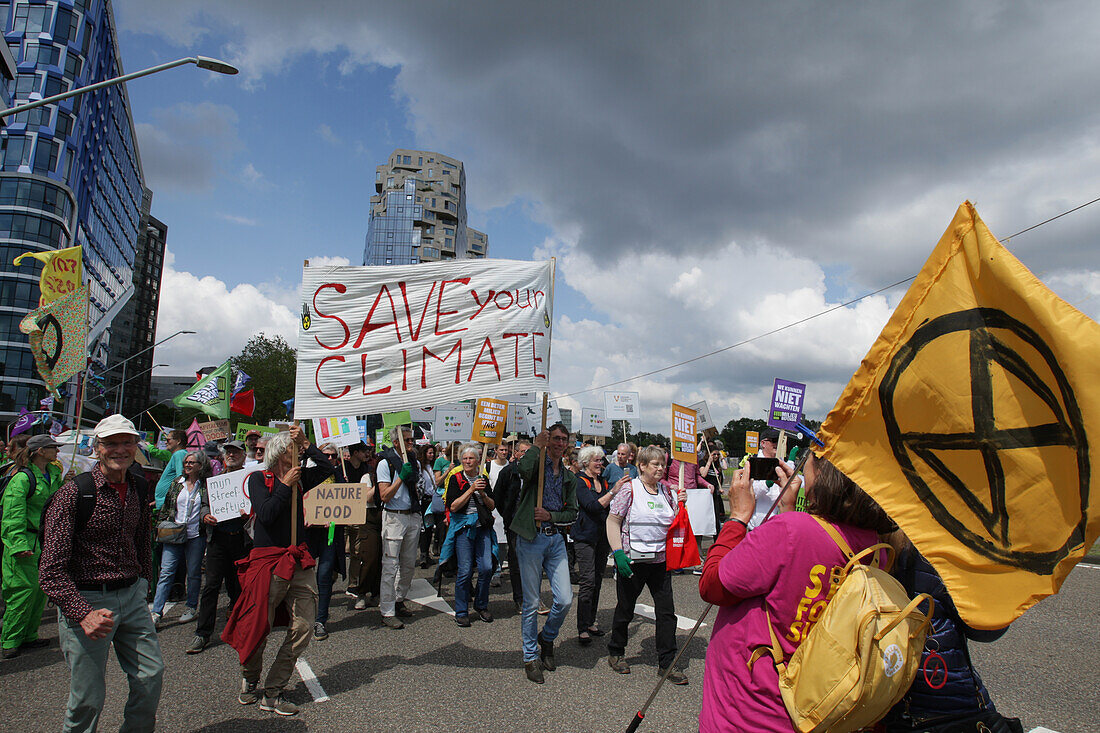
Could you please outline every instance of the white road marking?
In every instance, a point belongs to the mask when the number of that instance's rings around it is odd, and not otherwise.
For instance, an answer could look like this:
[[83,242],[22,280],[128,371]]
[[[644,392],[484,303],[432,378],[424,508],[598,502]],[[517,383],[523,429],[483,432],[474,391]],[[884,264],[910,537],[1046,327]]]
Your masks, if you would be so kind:
[[453,614],[454,612],[451,606],[439,596],[435,587],[425,578],[416,578],[411,582],[409,593],[406,600],[446,614]]
[[[651,605],[636,603],[635,613],[648,619],[655,620],[655,610]],[[697,620],[695,619],[677,615],[677,625],[680,630],[689,630],[693,628]],[[699,628],[705,627],[707,623],[702,623]]]
[[[1100,569],[1100,565],[1082,562],[1078,562],[1078,567],[1082,567],[1096,570]],[[1048,729],[1035,729],[1041,732]]]
[[1057,733],[1057,732],[1047,728],[1043,727],[1038,727],[1033,729],[1028,733]]
[[313,697],[315,702],[320,703],[330,700],[323,689],[311,667],[305,659],[300,657],[296,662],[296,669]]

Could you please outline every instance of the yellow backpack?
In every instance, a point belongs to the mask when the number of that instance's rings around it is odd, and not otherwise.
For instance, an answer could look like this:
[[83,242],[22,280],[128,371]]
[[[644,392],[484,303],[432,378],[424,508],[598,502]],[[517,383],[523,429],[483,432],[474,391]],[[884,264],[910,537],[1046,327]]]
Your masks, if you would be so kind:
[[[795,729],[801,733],[849,733],[868,726],[882,718],[908,691],[919,666],[935,602],[927,593],[910,600],[902,584],[878,566],[878,550],[885,549],[892,561],[893,548],[880,543],[855,554],[833,525],[814,516],[849,559],[842,571],[833,570],[833,594],[823,613],[787,662],[768,616],[772,644],[756,647],[748,663],[750,668],[762,656],[771,655],[778,671],[780,692]],[[925,599],[929,603],[927,614],[917,609]],[[860,560],[869,554],[873,555],[870,567]]]

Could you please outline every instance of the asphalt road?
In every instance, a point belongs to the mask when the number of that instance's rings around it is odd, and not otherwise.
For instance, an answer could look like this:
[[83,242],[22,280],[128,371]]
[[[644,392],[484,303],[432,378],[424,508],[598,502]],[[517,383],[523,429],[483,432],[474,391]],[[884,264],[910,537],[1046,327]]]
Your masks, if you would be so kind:
[[[624,677],[608,669],[601,639],[584,648],[576,642],[575,615],[567,617],[557,655],[559,667],[541,687],[528,682],[523,674],[518,617],[513,610],[506,574],[504,588],[493,588],[490,609],[498,620],[463,629],[438,610],[414,606],[415,616],[403,631],[381,627],[377,608],[354,612],[342,594],[335,600],[327,641],[311,643],[304,656],[328,699],[321,702],[296,674],[289,696],[303,706],[300,716],[285,719],[236,702],[239,674],[235,652],[220,642],[197,656],[182,653],[193,633],[193,624],[167,626],[160,637],[168,668],[158,717],[161,731],[476,731],[483,733],[511,731],[623,731],[656,682],[653,622],[636,616],[626,655],[635,671]],[[1060,594],[1034,607],[996,643],[972,646],[974,659],[1001,712],[1022,717],[1027,731],[1040,726],[1062,733],[1100,732],[1100,612],[1100,568],[1081,566],[1072,573]],[[54,641],[50,647],[0,663],[0,701],[6,731],[51,731],[60,729],[68,687],[68,672],[57,647],[54,611],[48,610],[42,634]],[[707,624],[683,656],[690,685],[663,687],[640,730],[644,731],[695,731],[709,628]],[[108,669],[108,697],[101,730],[118,729],[125,697],[125,679],[112,656]],[[694,618],[705,608],[696,591],[696,577],[686,575],[673,578],[678,613]],[[614,592],[611,579],[605,581],[599,624],[609,629]],[[444,600],[451,601],[453,580],[444,588]],[[177,605],[167,616],[174,620],[181,610]],[[274,634],[268,649],[269,660],[277,639]]]

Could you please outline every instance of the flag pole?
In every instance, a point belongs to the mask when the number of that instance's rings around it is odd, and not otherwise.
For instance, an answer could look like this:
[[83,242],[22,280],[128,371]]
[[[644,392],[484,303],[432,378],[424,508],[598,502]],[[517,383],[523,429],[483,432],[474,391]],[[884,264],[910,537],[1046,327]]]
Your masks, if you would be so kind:
[[82,415],[87,384],[89,366],[86,362],[86,367],[81,381],[80,394],[76,416],[73,449],[73,455],[70,463],[69,472],[74,474],[76,466],[75,461],[78,450],[79,444]]
[[[538,471],[537,496],[536,507],[542,508],[543,504],[545,476],[546,446],[545,445],[540,448],[540,454]],[[540,435],[546,431],[547,414],[548,404],[548,393],[544,392],[543,398]],[[541,521],[536,521],[536,527],[541,527]]]

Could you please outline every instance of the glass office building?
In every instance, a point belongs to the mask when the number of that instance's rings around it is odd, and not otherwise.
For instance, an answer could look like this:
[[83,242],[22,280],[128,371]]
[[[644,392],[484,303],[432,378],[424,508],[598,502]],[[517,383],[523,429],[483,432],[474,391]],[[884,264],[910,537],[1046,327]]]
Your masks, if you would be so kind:
[[[18,322],[37,305],[40,262],[26,260],[18,269],[10,263],[17,253],[82,245],[86,280],[90,295],[89,324],[90,355],[94,366],[104,370],[107,364],[111,322],[133,292],[133,270],[141,213],[143,176],[128,99],[123,85],[115,85],[21,113],[7,120],[0,134],[0,353],[0,420],[10,420],[23,407],[36,408],[45,391],[35,372],[25,337],[18,330]],[[108,0],[48,0],[36,2],[0,2],[6,46],[16,64],[16,74],[4,84],[12,106],[123,75],[112,8]],[[93,419],[103,408],[89,403],[84,412]]]
[[392,153],[389,160],[376,168],[375,194],[372,198],[363,261],[364,265],[402,265],[422,262],[486,257],[488,253],[488,236],[467,226],[465,165],[460,161],[434,152],[399,149]]

